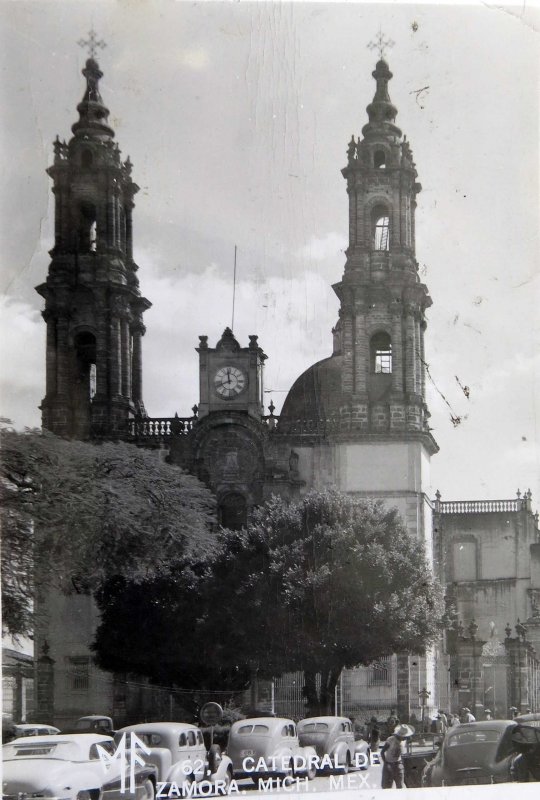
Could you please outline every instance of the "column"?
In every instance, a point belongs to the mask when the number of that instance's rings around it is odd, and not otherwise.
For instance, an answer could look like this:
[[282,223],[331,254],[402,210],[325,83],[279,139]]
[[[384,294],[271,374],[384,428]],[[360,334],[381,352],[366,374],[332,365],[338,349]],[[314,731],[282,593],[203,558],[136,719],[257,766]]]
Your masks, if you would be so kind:
[[132,260],[133,256],[133,239],[132,216],[132,204],[125,206],[126,222],[126,255],[128,260]]
[[67,396],[69,392],[69,376],[70,371],[68,341],[68,333],[69,323],[67,313],[63,312],[59,317],[57,323],[56,368],[57,366],[56,377],[57,394]]
[[369,344],[366,327],[366,318],[364,305],[363,304],[356,307],[355,325],[356,329],[355,334],[355,340],[354,344],[355,348],[354,366],[355,370],[354,392],[360,394],[365,394],[367,391],[367,375],[369,367]]
[[121,372],[121,394],[127,398],[131,398],[131,347],[129,326],[129,322],[127,316],[122,316],[119,322],[120,326]]
[[56,324],[56,319],[47,313],[46,320],[46,396],[49,397],[56,395],[57,391],[57,347]]
[[121,382],[121,360],[120,319],[112,317],[110,324],[110,392],[111,398],[121,394],[122,387]]
[[342,377],[342,390],[345,395],[351,394],[353,390],[353,366],[354,362],[353,353],[353,340],[354,336],[353,329],[353,319],[352,308],[344,306],[342,322],[343,330],[343,355],[344,367]]
[[410,305],[406,307],[405,326],[405,388],[408,395],[415,394],[415,348],[416,344],[415,339],[415,327],[414,310]]
[[415,352],[414,350],[415,358],[415,394],[422,395],[422,378],[423,364],[422,341],[423,337],[421,331],[421,323],[419,313],[416,311],[415,318]]
[[50,723],[54,718],[54,690],[55,686],[54,661],[48,654],[48,647],[45,642],[43,649],[44,652],[37,662],[36,699],[36,722]]
[[133,328],[132,378],[132,397],[134,402],[138,403],[142,402],[142,336],[144,332],[144,327],[140,323]]
[[425,331],[427,327],[427,324],[425,320],[422,320],[420,324],[420,355],[421,359],[420,368],[421,380],[421,384],[420,388],[422,397],[425,399],[426,395],[426,378],[425,355],[425,345],[424,341],[425,337]]
[[392,308],[392,391],[396,393],[402,394],[404,390],[404,361],[402,327],[402,318],[401,307]]
[[411,710],[410,664],[410,655],[398,654],[396,658],[397,680],[397,690],[396,709],[399,720],[404,722],[410,720]]

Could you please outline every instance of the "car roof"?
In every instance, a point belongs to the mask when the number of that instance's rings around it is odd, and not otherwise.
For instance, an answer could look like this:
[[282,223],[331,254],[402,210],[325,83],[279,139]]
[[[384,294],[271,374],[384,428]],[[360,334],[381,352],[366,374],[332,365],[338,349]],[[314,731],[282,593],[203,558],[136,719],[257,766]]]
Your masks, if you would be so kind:
[[26,729],[45,728],[53,728],[56,730],[60,730],[54,726],[44,723],[19,723],[15,724],[16,729],[28,730]]
[[350,719],[346,717],[327,715],[321,715],[323,716],[311,717],[305,718],[299,721],[298,725],[300,725],[307,722],[312,723],[320,722],[323,723],[336,723],[349,722],[350,724]]
[[111,717],[110,717],[106,715],[85,715],[87,716],[78,717],[77,722],[84,720],[94,721],[97,720],[111,720]]
[[19,742],[28,746],[35,746],[41,743],[45,744],[50,743],[63,743],[67,742],[80,744],[89,745],[103,741],[114,741],[112,737],[107,735],[95,733],[65,734],[45,734],[40,736],[30,737],[20,737],[11,741],[10,744]]
[[514,721],[519,723],[524,722],[535,721],[540,720],[540,713],[529,713],[525,714],[519,715],[514,718]]
[[468,723],[461,723],[458,725],[449,729],[446,735],[451,735],[465,730],[487,729],[505,730],[508,726],[512,726],[518,724],[513,720],[485,720],[481,721]]
[[275,727],[286,724],[295,724],[292,719],[276,717],[254,717],[236,721],[232,727],[239,727],[245,724],[262,724]]
[[122,728],[117,730],[116,733],[131,732],[165,733],[175,734],[191,730],[201,730],[196,726],[190,723],[178,722],[150,722],[148,723],[140,723]]

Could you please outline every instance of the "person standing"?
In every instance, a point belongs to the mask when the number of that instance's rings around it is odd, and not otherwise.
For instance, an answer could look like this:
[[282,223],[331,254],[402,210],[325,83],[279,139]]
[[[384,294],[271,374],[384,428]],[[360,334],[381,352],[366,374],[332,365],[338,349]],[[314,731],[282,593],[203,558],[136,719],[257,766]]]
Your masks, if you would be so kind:
[[410,725],[403,724],[397,726],[392,735],[387,738],[381,749],[381,757],[383,761],[381,789],[391,789],[394,783],[397,789],[403,788],[404,770],[402,759],[405,741],[414,734],[414,730]]
[[372,717],[370,721],[370,731],[369,736],[371,752],[376,753],[378,752],[380,737],[380,731],[376,717]]
[[471,723],[476,721],[475,716],[471,712],[469,708],[465,707],[461,709],[459,720],[461,724]]

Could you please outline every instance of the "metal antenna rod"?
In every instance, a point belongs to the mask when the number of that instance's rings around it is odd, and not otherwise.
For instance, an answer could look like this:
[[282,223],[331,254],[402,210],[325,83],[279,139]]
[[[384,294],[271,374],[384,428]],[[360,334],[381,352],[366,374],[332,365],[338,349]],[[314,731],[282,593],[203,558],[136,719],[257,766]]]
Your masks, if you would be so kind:
[[234,333],[234,325],[235,303],[236,281],[237,254],[237,247],[235,244],[234,253],[234,263],[233,284],[233,288],[232,311],[232,318],[231,329]]

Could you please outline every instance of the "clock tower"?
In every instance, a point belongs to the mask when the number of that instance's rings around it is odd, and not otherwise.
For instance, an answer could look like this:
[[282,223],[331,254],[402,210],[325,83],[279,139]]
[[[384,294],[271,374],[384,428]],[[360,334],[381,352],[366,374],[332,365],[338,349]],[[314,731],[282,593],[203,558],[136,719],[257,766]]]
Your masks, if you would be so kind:
[[208,347],[207,336],[200,336],[200,344],[197,350],[199,354],[200,396],[198,415],[200,419],[213,412],[222,411],[246,412],[250,416],[260,421],[263,411],[263,366],[266,356],[258,344],[256,335],[249,336],[250,344],[242,349],[231,330],[227,327],[215,348]]

